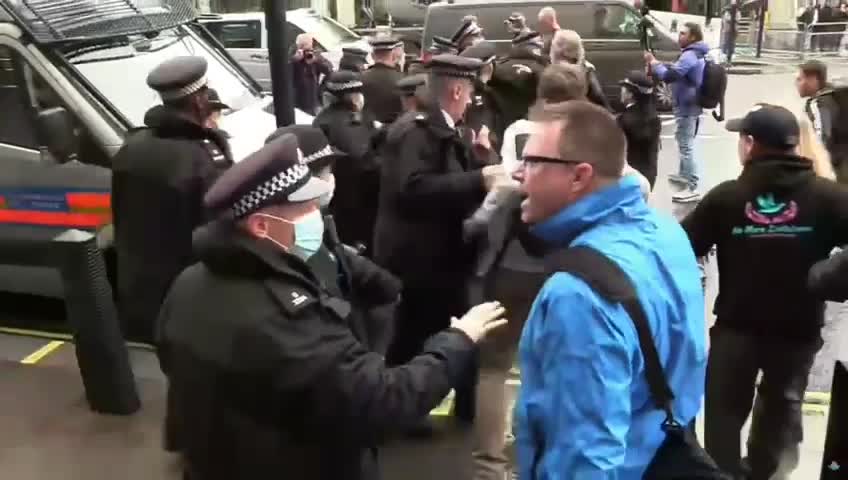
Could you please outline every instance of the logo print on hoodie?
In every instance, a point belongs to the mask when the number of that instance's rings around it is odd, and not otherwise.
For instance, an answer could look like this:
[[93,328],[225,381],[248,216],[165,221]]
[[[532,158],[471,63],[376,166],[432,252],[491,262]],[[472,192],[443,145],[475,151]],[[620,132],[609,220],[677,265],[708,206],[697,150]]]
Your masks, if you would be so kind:
[[794,201],[779,203],[775,201],[773,194],[760,195],[756,199],[756,209],[751,202],[747,202],[745,209],[745,213],[748,218],[756,224],[765,225],[778,225],[790,222],[796,218],[798,214],[798,204]]
[[796,235],[813,231],[813,226],[795,225],[790,224],[798,219],[800,209],[796,201],[781,202],[776,200],[772,193],[757,196],[753,202],[745,202],[745,216],[753,223],[742,226],[733,227],[731,234],[737,236],[755,237],[762,236],[776,236]]

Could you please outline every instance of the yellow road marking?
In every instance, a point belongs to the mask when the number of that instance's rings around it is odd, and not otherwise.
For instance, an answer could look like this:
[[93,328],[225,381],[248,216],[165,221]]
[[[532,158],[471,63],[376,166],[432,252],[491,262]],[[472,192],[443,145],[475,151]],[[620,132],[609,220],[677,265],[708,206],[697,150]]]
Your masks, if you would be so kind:
[[[0,327],[0,334],[4,334],[40,338],[50,340],[61,340],[69,343],[74,341],[72,335],[67,334],[35,330],[6,327]],[[126,345],[130,348],[149,350],[156,350],[153,346],[147,343],[133,342],[127,341]]]
[[65,344],[65,342],[59,341],[51,341],[37,350],[33,352],[19,362],[25,364],[35,364],[37,363]]

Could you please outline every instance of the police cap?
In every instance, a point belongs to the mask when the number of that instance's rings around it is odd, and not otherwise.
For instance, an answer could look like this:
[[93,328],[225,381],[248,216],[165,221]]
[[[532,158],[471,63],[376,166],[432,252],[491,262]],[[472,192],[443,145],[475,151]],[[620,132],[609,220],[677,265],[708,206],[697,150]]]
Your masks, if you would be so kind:
[[397,82],[397,86],[403,96],[414,96],[419,86],[420,87],[426,84],[427,76],[426,74],[420,73],[421,74],[411,75],[403,78]]
[[646,95],[653,93],[654,84],[644,71],[635,70],[637,71],[631,71],[626,78],[620,81],[619,84],[629,89],[635,93]]
[[368,39],[368,42],[374,51],[385,51],[403,47],[403,42],[393,36],[384,34],[380,34]]
[[369,52],[363,49],[356,47],[343,47],[342,50],[343,55],[353,57],[360,58],[364,60],[367,59]]
[[150,72],[147,78],[147,83],[150,88],[158,92],[163,101],[171,101],[186,97],[204,89],[207,85],[206,73],[208,66],[207,62],[203,57],[193,56],[180,56],[172,58],[161,63]]
[[476,77],[483,64],[479,59],[459,56],[452,54],[441,54],[433,57],[429,64],[432,74],[439,76],[467,78],[472,79]]
[[496,54],[496,48],[494,42],[482,41],[465,49],[459,56],[479,59],[484,64],[488,64],[494,61]]
[[271,142],[287,134],[293,134],[297,139],[298,145],[304,156],[303,161],[310,169],[315,174],[331,164],[345,153],[330,145],[326,136],[320,128],[309,125],[289,125],[278,129],[271,134],[266,140],[266,144]]
[[428,50],[430,53],[435,54],[447,53],[458,54],[458,48],[451,40],[444,37],[438,36],[433,36],[432,43]]
[[212,88],[208,88],[208,94],[209,104],[211,108],[215,111],[220,110],[228,110],[232,108],[221,100],[220,96],[216,90]]
[[460,45],[463,41],[469,37],[482,34],[482,28],[476,23],[476,18],[472,17],[470,18],[466,18],[463,23],[451,39],[451,42],[456,45]]
[[324,84],[324,88],[329,92],[337,96],[347,93],[359,92],[362,90],[363,84],[358,73],[344,70],[340,70],[329,74]]
[[215,215],[230,210],[236,219],[242,218],[263,208],[273,205],[301,202],[317,199],[332,189],[330,184],[313,176],[306,164],[295,135],[285,134],[267,144],[232,167],[221,175],[205,195],[204,202],[205,208]]

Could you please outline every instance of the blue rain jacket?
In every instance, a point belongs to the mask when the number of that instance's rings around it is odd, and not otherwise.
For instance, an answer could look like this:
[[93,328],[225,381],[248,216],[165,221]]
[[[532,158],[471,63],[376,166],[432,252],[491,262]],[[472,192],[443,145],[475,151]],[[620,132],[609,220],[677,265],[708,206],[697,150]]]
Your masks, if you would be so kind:
[[697,102],[697,93],[702,83],[703,73],[705,64],[704,57],[709,51],[709,46],[703,42],[694,42],[683,49],[681,55],[674,64],[658,64],[652,67],[652,71],[660,80],[671,84],[674,111],[677,116],[693,116],[702,114],[702,109]]
[[[522,334],[519,349],[521,385],[515,411],[516,439],[520,478],[527,480],[551,480],[640,479],[665,436],[659,427],[665,417],[650,400],[637,333],[629,316],[620,305],[606,302],[578,278],[563,272],[552,275],[538,294]],[[557,246],[582,245],[593,247],[616,262],[629,276],[645,309],[662,364],[675,395],[674,410],[676,420],[685,424],[693,420],[701,406],[706,368],[704,302],[698,266],[687,236],[677,221],[646,206],[636,178],[627,176],[618,183],[590,195],[533,228],[534,234]]]

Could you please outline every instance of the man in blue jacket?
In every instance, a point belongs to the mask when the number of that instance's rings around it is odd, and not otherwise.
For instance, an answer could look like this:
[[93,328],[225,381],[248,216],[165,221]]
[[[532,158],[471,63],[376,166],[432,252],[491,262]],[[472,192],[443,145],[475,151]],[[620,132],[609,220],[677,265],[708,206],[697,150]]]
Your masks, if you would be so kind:
[[705,62],[703,57],[709,52],[709,46],[703,42],[703,33],[700,25],[695,23],[687,23],[680,29],[678,42],[683,52],[675,64],[662,64],[649,52],[645,52],[645,60],[649,65],[654,76],[660,80],[672,85],[673,104],[676,123],[676,140],[678,144],[680,162],[678,174],[669,176],[671,181],[685,188],[673,196],[674,201],[683,203],[696,202],[701,198],[698,192],[699,168],[695,148],[695,141],[699,127],[699,120],[702,110],[698,102],[698,92],[701,86]]
[[[533,225],[530,232],[554,249],[580,245],[592,247],[615,261],[632,280],[647,316],[659,356],[675,396],[673,408],[677,421],[690,423],[700,409],[706,368],[704,303],[695,256],[686,235],[677,222],[647,207],[635,178],[623,175],[626,141],[613,116],[589,102],[573,101],[547,108],[525,148],[522,166],[515,175],[527,197],[522,204],[522,220]],[[665,416],[651,401],[635,326],[621,305],[605,302],[586,283],[565,272],[553,274],[539,292],[522,334],[519,349],[522,384],[516,408],[516,443],[522,480],[549,480],[640,479],[664,438],[661,426]]]

